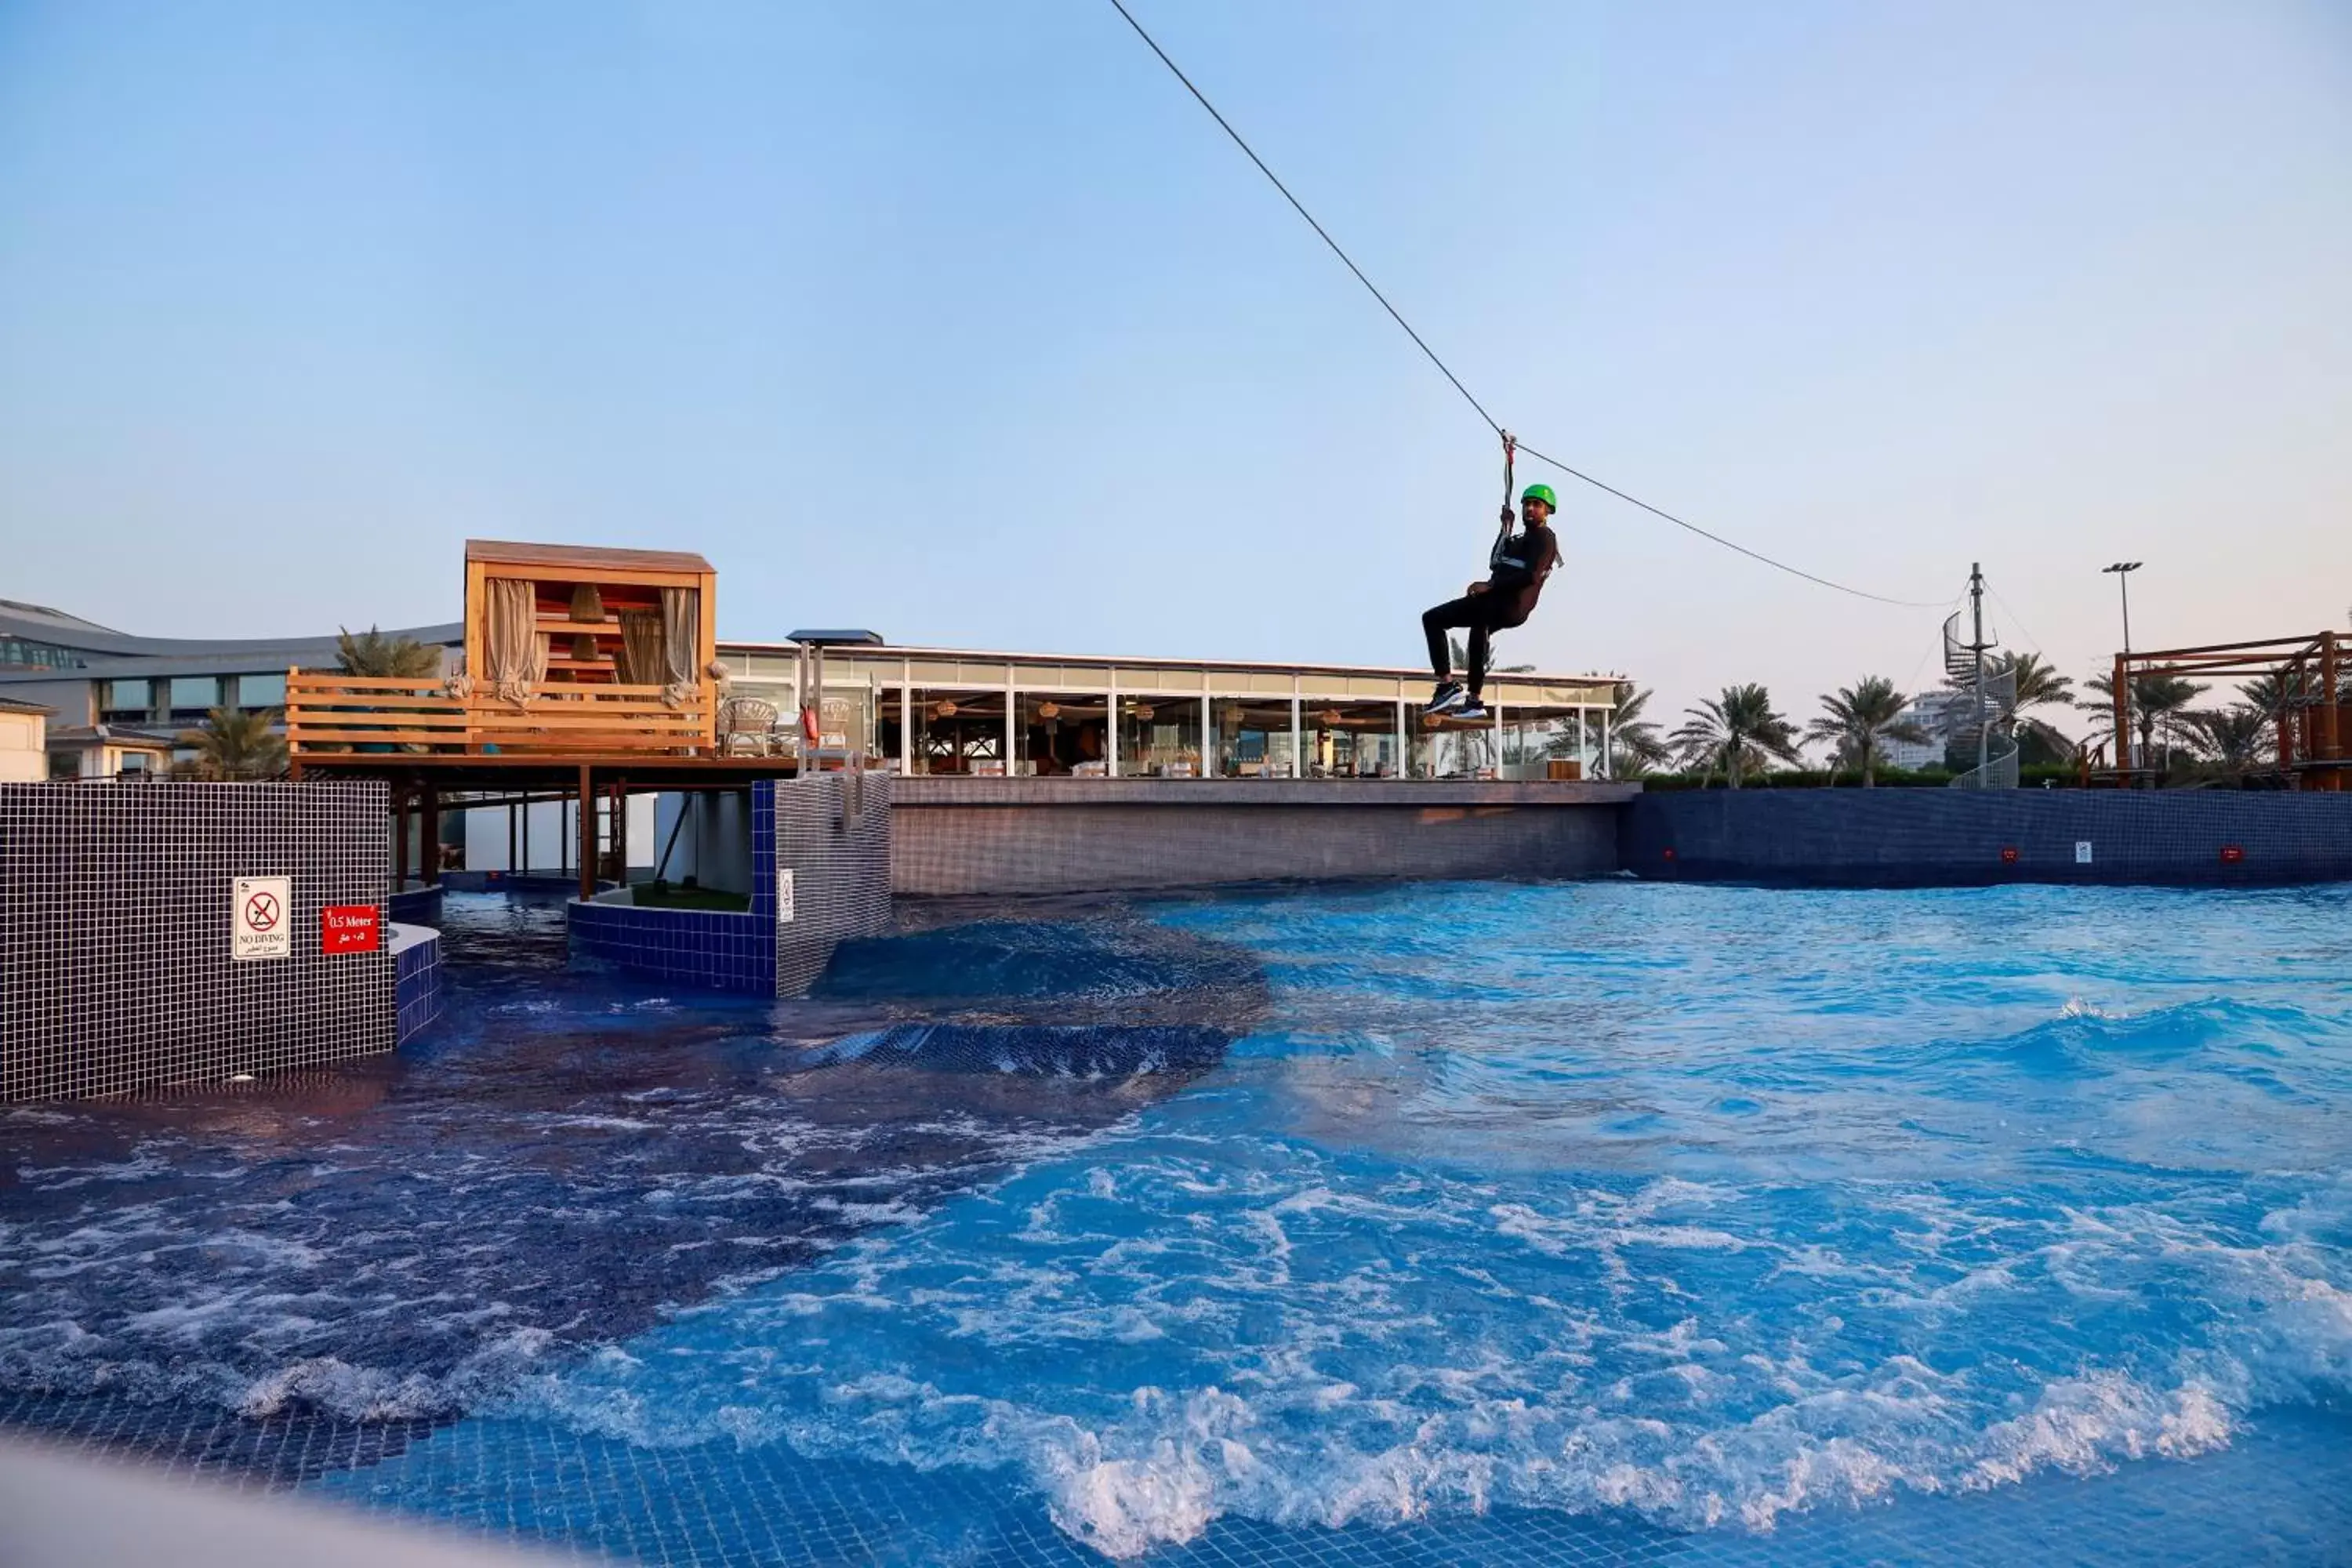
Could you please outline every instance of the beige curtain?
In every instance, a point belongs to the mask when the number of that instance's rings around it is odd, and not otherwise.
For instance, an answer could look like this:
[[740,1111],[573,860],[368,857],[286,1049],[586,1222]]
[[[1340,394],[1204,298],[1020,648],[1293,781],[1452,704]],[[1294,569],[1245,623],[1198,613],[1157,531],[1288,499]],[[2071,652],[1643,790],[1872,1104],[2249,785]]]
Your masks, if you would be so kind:
[[676,708],[694,703],[699,693],[698,665],[699,622],[698,590],[680,588],[660,589],[660,614],[665,634],[663,648],[665,702]]
[[485,583],[486,616],[484,629],[485,676],[500,700],[518,704],[529,702],[546,676],[550,640],[536,631],[536,587],[532,582],[509,579],[491,579]]
[[622,638],[619,676],[623,684],[636,686],[660,686],[667,684],[665,619],[661,611],[651,609],[623,609],[619,616]]

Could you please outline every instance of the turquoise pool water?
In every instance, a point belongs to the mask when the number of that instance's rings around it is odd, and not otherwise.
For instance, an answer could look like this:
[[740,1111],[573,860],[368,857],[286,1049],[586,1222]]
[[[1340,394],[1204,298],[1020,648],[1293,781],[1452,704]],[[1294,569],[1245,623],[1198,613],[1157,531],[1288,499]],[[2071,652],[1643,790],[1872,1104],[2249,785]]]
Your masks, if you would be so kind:
[[[639,998],[582,977],[457,981],[458,1018],[430,1085],[392,1083],[383,1116],[424,1095],[462,1122],[450,1085],[491,1083],[521,1039],[620,1030],[637,1131],[583,1129],[563,1073],[533,1059],[535,1121],[501,1123],[465,1154],[477,1181],[530,1164],[529,1138],[583,1138],[598,1166],[666,1142],[670,1175],[635,1188],[597,1169],[525,1189],[572,1243],[730,1253],[728,1268],[675,1263],[640,1311],[610,1320],[527,1224],[484,1216],[505,1250],[439,1310],[489,1315],[425,1355],[403,1436],[292,1478],[359,1504],[662,1563],[2352,1562],[2352,892],[2063,889],[1812,893],[1605,883],[1268,892],[991,923],[979,945],[936,934],[849,954],[832,996],[806,1008]],[[69,1205],[58,1156],[24,1176],[57,1212],[14,1237],[47,1246],[92,1218],[160,1203],[120,1171]],[[85,1324],[161,1376],[178,1315],[154,1305],[143,1323]],[[0,1373],[25,1388],[39,1346],[22,1307],[0,1343]],[[245,1397],[276,1363],[221,1342],[206,1350]],[[737,1203],[765,1186],[772,1201],[691,1228],[660,1208]],[[362,1427],[370,1417],[321,1373],[309,1398]],[[103,1247],[96,1271],[185,1291]],[[823,1164],[822,1203],[783,1191]],[[218,1178],[252,1186],[250,1150]]]

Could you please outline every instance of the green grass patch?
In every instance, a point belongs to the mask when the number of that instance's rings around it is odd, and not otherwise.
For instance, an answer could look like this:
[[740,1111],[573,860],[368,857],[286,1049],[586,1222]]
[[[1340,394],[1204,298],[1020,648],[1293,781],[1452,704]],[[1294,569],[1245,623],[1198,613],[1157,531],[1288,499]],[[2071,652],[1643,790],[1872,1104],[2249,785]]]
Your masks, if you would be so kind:
[[636,906],[709,910],[748,912],[751,902],[747,895],[724,890],[678,886],[661,881],[632,885],[632,900]]

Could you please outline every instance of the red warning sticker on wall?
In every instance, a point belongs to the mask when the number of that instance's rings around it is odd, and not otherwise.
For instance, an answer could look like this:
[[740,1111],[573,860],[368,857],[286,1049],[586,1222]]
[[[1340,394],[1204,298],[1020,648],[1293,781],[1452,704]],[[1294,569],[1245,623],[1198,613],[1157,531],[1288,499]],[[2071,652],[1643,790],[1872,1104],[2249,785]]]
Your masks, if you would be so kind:
[[380,910],[375,905],[362,906],[327,906],[322,909],[321,951],[327,954],[379,951],[381,946]]

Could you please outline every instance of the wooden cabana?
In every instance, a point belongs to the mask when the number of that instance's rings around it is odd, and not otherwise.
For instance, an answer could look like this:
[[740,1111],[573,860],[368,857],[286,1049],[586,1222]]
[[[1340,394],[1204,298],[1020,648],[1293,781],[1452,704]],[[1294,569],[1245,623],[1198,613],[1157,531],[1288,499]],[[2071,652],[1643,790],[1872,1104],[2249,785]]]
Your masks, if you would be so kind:
[[572,686],[644,689],[657,697],[707,693],[716,653],[716,573],[706,559],[692,553],[469,540],[466,547],[466,669],[478,685],[514,694]]
[[384,777],[392,785],[396,817],[414,810],[430,824],[449,795],[507,795],[561,790],[581,803],[583,896],[593,890],[593,804],[645,789],[742,789],[755,777],[793,773],[798,763],[779,758],[735,759],[718,754],[721,667],[716,662],[716,570],[699,554],[470,540],[467,544],[463,664],[433,675],[394,678],[299,669],[289,671],[286,728],[293,773]]

